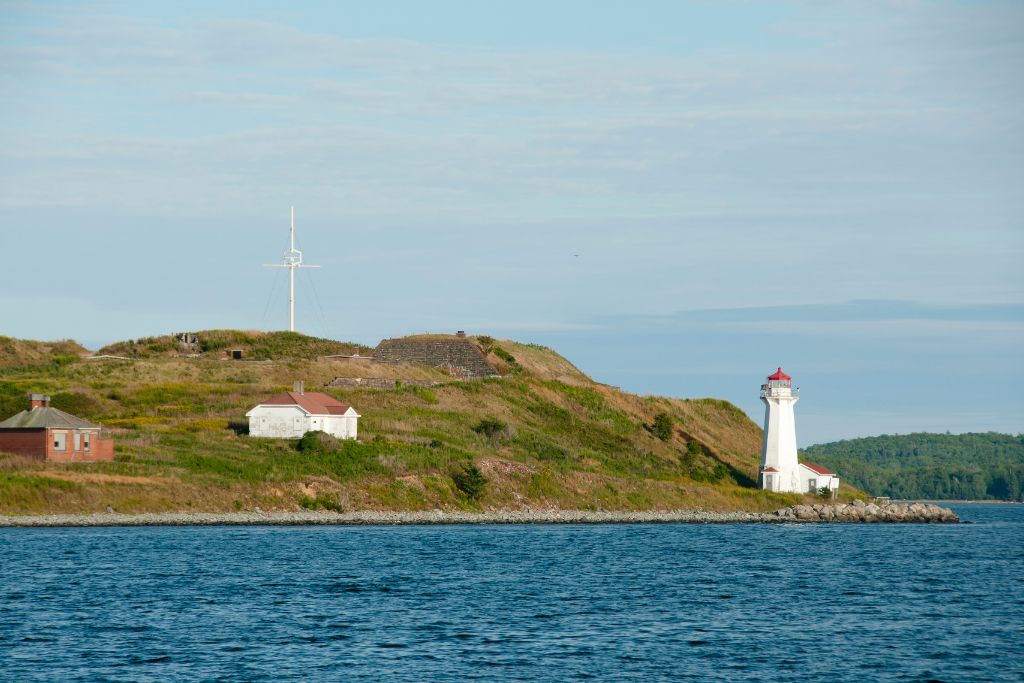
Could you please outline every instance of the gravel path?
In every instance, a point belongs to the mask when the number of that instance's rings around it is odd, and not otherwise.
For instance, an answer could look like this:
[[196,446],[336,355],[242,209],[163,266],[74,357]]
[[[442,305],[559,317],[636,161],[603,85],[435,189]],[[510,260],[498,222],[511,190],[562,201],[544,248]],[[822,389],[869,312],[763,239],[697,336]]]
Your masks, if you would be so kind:
[[[891,505],[884,507],[857,505],[831,505],[797,506],[769,513],[713,512],[698,510],[652,511],[509,510],[476,513],[440,510],[409,512],[360,511],[343,513],[306,511],[296,512],[161,513],[124,514],[115,513],[0,516],[0,527],[163,526],[226,525],[340,525],[455,524],[688,523],[893,522],[938,522],[953,523],[960,521],[952,511],[932,505]],[[897,514],[881,514],[882,510],[895,510]]]

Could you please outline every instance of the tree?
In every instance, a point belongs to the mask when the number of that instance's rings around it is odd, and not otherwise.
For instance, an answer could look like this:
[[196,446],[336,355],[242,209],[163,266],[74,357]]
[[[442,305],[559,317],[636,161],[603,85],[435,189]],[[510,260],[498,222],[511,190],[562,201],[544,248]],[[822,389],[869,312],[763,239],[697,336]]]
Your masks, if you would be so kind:
[[674,428],[674,419],[666,413],[662,412],[655,416],[652,428],[652,433],[658,438],[663,441],[668,441],[672,436]]
[[470,464],[452,473],[451,476],[457,488],[466,495],[469,499],[476,499],[482,494],[483,490],[487,483],[487,479],[479,469],[474,464]]

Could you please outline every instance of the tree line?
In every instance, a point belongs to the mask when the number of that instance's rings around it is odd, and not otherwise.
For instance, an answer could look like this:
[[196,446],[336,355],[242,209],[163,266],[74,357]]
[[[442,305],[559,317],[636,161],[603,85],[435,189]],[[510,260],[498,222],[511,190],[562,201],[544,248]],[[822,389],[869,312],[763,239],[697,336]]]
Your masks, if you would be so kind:
[[960,434],[918,433],[903,435],[884,435],[815,445],[802,450],[801,460],[823,465],[837,472],[842,480],[874,495],[913,499],[922,498],[960,500],[1005,500],[1024,501],[1024,436],[989,432]]

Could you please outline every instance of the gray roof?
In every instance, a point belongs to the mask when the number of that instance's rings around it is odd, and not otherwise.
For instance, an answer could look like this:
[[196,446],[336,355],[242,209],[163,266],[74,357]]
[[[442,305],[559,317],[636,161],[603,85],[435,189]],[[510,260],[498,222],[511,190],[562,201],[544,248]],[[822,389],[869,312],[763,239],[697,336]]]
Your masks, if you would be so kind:
[[101,429],[100,425],[94,424],[52,407],[38,407],[33,409],[25,410],[1,422],[0,429],[66,428],[71,429]]

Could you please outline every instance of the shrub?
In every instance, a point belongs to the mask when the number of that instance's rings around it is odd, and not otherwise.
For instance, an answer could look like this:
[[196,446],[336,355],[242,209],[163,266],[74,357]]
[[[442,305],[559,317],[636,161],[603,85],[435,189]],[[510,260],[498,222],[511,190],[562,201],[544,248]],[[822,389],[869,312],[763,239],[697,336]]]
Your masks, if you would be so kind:
[[300,452],[310,454],[319,454],[333,452],[339,449],[339,443],[338,439],[322,431],[308,431],[296,443],[295,448]]
[[101,412],[102,407],[98,401],[89,395],[78,392],[60,392],[53,395],[51,401],[51,406],[80,417],[87,418],[93,418]]
[[687,468],[693,468],[697,461],[698,457],[703,454],[703,450],[699,442],[692,438],[687,444],[686,452],[683,457],[683,462]]
[[299,500],[300,506],[308,510],[312,510],[325,509],[337,512],[344,512],[344,508],[336,501],[320,495],[313,497],[302,495]]
[[62,354],[60,355],[56,355],[52,357],[52,361],[56,366],[61,367],[68,365],[75,362],[79,360],[78,356],[70,355],[66,355]]
[[820,497],[825,498],[831,498],[832,494],[831,489],[827,486],[823,486],[818,489],[817,493]]
[[492,352],[499,358],[510,364],[516,364],[517,362],[514,356],[504,349],[500,347],[495,347]]
[[655,417],[652,427],[652,433],[658,438],[663,441],[667,441],[672,437],[674,426],[674,419],[666,413],[660,412]]
[[477,425],[472,428],[473,431],[491,438],[506,430],[508,424],[495,418],[483,418]]
[[227,424],[227,428],[239,436],[245,436],[249,434],[249,422],[246,420],[228,420]]
[[433,439],[429,444],[429,448],[435,449],[442,448],[443,446],[443,442],[437,439]]
[[510,372],[514,374],[518,374],[522,372],[523,368],[518,363],[515,357],[507,351],[500,347],[492,347],[491,352],[500,359],[509,365]]
[[487,483],[487,479],[479,469],[475,465],[471,464],[452,473],[451,476],[457,488],[470,499],[477,499],[482,493],[484,488]]

